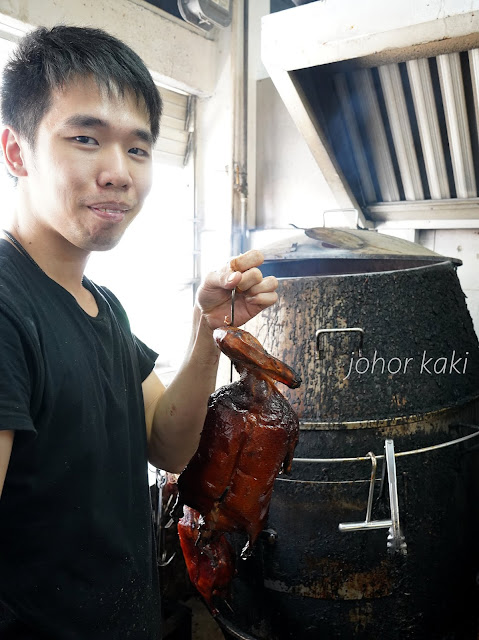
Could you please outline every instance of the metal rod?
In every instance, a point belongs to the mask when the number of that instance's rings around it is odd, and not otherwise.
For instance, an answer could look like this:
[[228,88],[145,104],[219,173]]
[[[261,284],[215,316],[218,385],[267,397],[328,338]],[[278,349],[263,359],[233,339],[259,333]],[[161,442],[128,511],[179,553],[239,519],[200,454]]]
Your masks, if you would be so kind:
[[372,466],[369,491],[367,508],[366,517],[366,521],[368,524],[371,520],[372,505],[374,492],[374,484],[376,475],[377,465],[377,459],[373,452],[369,452],[368,455],[371,458]]
[[231,301],[231,325],[234,326],[235,326],[234,321],[235,320],[234,315],[235,302],[236,292],[236,288],[232,290]]
[[[235,304],[236,292],[236,288],[232,290],[231,295],[231,314],[230,312],[231,320],[231,326],[235,326],[234,323],[234,312]],[[233,377],[234,369],[233,361],[231,361],[230,364],[230,383],[234,382],[233,381]]]
[[389,551],[407,554],[407,546],[403,535],[400,528],[396,465],[394,451],[394,443],[393,439],[385,439],[385,453],[388,476],[390,509],[391,518],[387,520],[370,521],[372,502],[372,497],[376,472],[376,456],[369,451],[368,456],[371,458],[373,467],[371,477],[367,509],[365,521],[361,522],[357,522],[339,523],[338,528],[340,532],[355,531],[359,531],[388,528],[389,532],[387,540],[387,547]]
[[[298,483],[303,484],[344,484],[346,481],[349,484],[357,484],[361,483],[362,484],[371,482],[369,480],[365,479],[345,481],[324,481],[304,480],[296,480],[279,477],[277,476],[276,481],[281,481]],[[375,482],[380,482],[380,480],[376,480]]]
[[[422,453],[439,449],[457,444],[479,436],[479,431],[472,434],[440,444],[413,450],[394,453],[395,457],[399,457]],[[348,462],[366,461],[370,459],[369,455],[365,456],[344,458],[293,458],[293,462],[302,462],[325,463]],[[378,455],[375,459],[383,459],[385,455]]]
[[371,459],[372,467],[367,507],[365,520],[362,522],[356,522],[340,523],[338,526],[340,532],[390,528],[392,525],[392,519],[371,521],[372,506],[374,491],[374,486],[377,468],[377,458],[373,452],[369,452],[368,455]]
[[391,519],[385,520],[367,521],[355,523],[340,523],[338,526],[339,531],[344,532],[350,531],[367,530],[373,530],[390,528],[392,524],[392,520]]

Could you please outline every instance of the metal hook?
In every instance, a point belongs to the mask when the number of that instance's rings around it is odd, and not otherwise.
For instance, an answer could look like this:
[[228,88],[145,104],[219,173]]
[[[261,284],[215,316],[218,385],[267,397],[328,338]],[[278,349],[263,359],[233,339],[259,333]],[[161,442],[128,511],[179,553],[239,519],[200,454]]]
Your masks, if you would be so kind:
[[232,290],[231,294],[231,325],[234,326],[235,326],[234,321],[235,320],[234,315],[235,304],[236,292],[236,288]]
[[[236,288],[232,290],[231,295],[231,326],[235,326],[234,323],[234,313],[236,294]],[[233,381],[233,376],[234,368],[233,361],[231,361],[230,364],[230,383],[234,382]]]
[[371,520],[371,515],[377,464],[376,456],[370,451],[367,455],[371,458],[372,466],[366,515],[364,522],[341,523],[338,525],[339,531],[343,532],[348,531],[354,531],[389,528],[389,534],[387,540],[387,546],[388,550],[405,554],[407,553],[407,546],[400,528],[396,468],[395,462],[394,443],[392,439],[387,439],[385,442],[385,460],[387,465],[389,488],[391,518],[388,520]]

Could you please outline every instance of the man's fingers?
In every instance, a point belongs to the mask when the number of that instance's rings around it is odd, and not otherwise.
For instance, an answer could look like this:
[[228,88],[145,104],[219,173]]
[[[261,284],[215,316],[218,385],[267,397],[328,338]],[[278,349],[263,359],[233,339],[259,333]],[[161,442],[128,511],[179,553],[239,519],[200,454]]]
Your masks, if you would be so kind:
[[221,269],[217,271],[209,273],[203,284],[203,288],[207,291],[213,292],[216,288],[231,290],[235,288],[242,292],[247,291],[256,285],[262,282],[263,278],[262,274],[258,267],[264,261],[263,254],[257,250],[250,250],[245,253],[233,258]]
[[219,322],[222,322],[231,303],[231,290],[236,289],[238,294],[236,298],[237,320],[241,319],[240,324],[245,322],[263,309],[275,303],[278,297],[275,291],[278,285],[277,279],[272,276],[264,278],[258,266],[264,261],[262,252],[255,250],[251,250],[232,259],[219,270],[208,274],[198,291],[196,302],[203,313],[215,315],[213,324],[217,324],[219,315],[223,316]]
[[256,305],[265,308],[270,306],[276,303],[278,299],[278,294],[275,292],[270,292],[268,293],[260,293],[254,296],[247,296],[246,301],[247,303]]
[[230,267],[232,271],[237,271],[244,272],[255,267],[259,267],[263,263],[264,259],[263,255],[260,251],[256,250],[250,250],[235,257],[230,260]]
[[243,277],[241,272],[237,271],[233,271],[235,272],[228,273],[226,279],[225,288],[229,289],[233,289],[237,287],[241,281],[242,277]]
[[263,254],[257,250],[250,250],[245,253],[232,258],[224,269],[219,272],[224,274],[225,280],[225,288],[230,289],[237,287],[241,291],[245,291],[262,281],[262,275],[257,267],[263,263],[264,259]]
[[253,286],[246,292],[246,296],[249,297],[254,296],[260,293],[264,293],[273,292],[278,288],[278,281],[276,277],[272,276],[268,276],[263,279],[258,283]]
[[262,282],[263,278],[261,271],[257,268],[252,268],[243,273],[240,281],[237,285],[238,290],[242,291],[246,291],[258,284]]

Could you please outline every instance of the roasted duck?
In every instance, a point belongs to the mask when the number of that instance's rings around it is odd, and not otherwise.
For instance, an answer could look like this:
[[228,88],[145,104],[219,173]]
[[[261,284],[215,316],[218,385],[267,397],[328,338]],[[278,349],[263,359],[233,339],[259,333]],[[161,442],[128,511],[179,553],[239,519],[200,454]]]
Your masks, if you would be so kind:
[[197,452],[178,479],[180,499],[185,505],[185,514],[179,524],[180,539],[190,577],[207,601],[211,603],[211,594],[225,594],[224,565],[230,565],[229,582],[233,574],[232,550],[227,544],[224,533],[236,531],[245,532],[249,537],[241,556],[247,556],[265,524],[275,479],[279,472],[290,470],[299,432],[298,418],[282,394],[276,389],[275,380],[294,388],[299,387],[301,380],[291,368],[267,353],[253,336],[245,331],[232,326],[226,326],[214,331],[214,337],[221,350],[231,359],[240,375],[240,380],[217,390],[210,398],[207,415]]
[[181,547],[190,579],[215,615],[217,611],[213,604],[213,596],[218,596],[226,600],[229,595],[229,586],[234,574],[234,552],[232,547],[225,535],[216,533],[206,540],[200,541],[202,518],[198,512],[185,505],[183,518],[178,522],[178,531]]

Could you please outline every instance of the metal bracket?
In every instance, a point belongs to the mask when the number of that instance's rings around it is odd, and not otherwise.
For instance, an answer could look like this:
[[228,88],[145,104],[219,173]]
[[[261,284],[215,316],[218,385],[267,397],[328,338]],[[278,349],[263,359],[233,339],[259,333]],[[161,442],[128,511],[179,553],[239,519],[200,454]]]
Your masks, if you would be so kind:
[[361,531],[373,529],[389,529],[387,541],[387,547],[389,551],[407,554],[407,546],[400,527],[396,469],[394,449],[394,443],[392,439],[385,439],[385,456],[388,474],[388,478],[390,505],[391,518],[387,520],[371,520],[372,505],[377,466],[377,459],[373,452],[368,453],[372,463],[372,467],[366,516],[364,522],[340,523],[338,527],[340,532],[351,531]]

